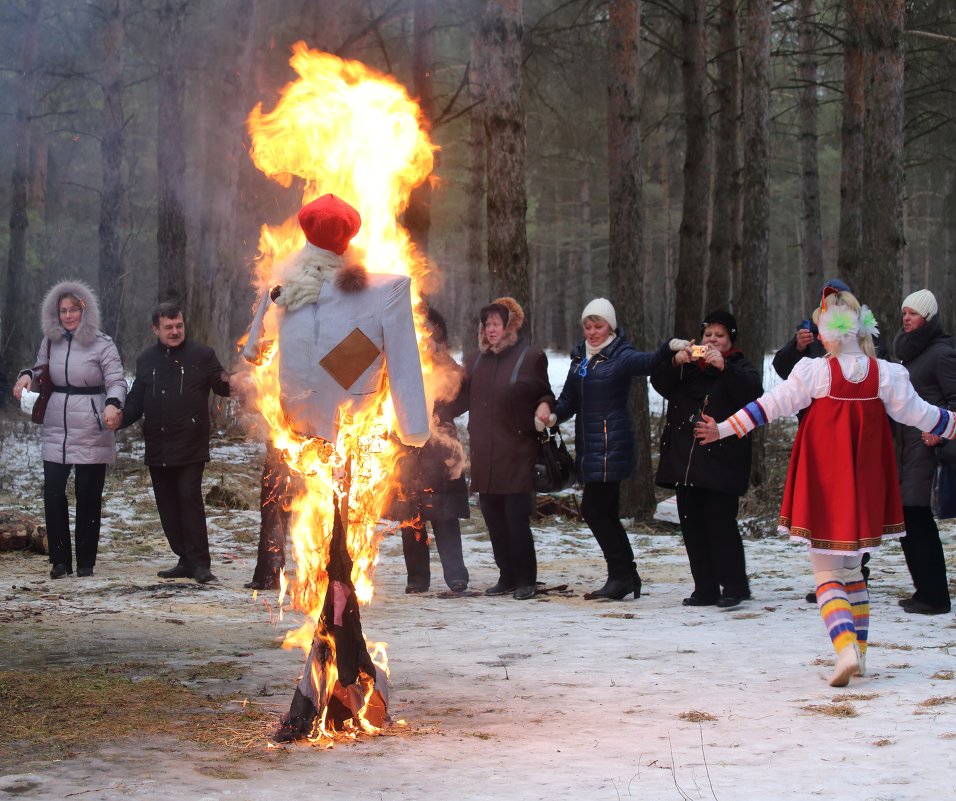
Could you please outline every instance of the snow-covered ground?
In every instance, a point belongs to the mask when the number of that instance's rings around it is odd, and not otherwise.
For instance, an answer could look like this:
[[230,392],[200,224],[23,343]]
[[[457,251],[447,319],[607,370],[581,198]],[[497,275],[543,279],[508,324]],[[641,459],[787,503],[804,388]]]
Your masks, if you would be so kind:
[[[925,617],[905,614],[896,602],[911,590],[899,545],[885,546],[873,560],[871,644],[867,675],[838,690],[825,683],[834,659],[818,613],[803,597],[812,584],[804,551],[775,536],[745,542],[754,599],[732,610],[681,607],[692,586],[679,532],[656,533],[628,525],[645,588],[639,601],[585,602],[583,594],[604,582],[599,550],[583,523],[551,518],[535,525],[540,580],[548,587],[567,586],[524,602],[480,594],[497,578],[487,537],[476,510],[464,536],[472,592],[448,597],[433,548],[431,593],[406,596],[400,540],[391,536],[383,542],[373,603],[362,611],[366,636],[388,643],[392,715],[408,725],[397,734],[323,749],[292,747],[266,754],[265,745],[230,757],[228,771],[210,768],[216,752],[174,740],[104,743],[91,754],[51,761],[40,751],[32,761],[0,769],[0,796],[33,799],[367,799],[577,799],[714,799],[740,801],[775,799],[956,799],[956,626],[952,615]],[[243,672],[234,692],[279,715],[287,708],[302,656],[278,649],[275,641],[297,622],[292,614],[276,622],[266,602],[242,589],[254,566],[258,512],[209,509],[215,587],[156,580],[156,570],[171,564],[133,442],[108,480],[104,536],[94,578],[50,581],[43,556],[0,553],[0,670],[80,663],[240,661]],[[8,425],[1,444],[0,505],[38,511],[41,465],[32,427]],[[255,500],[259,450],[255,445],[217,441],[206,485],[235,479],[234,466],[247,465],[248,496]],[[559,390],[568,366],[552,356],[552,379]],[[944,541],[951,568],[956,547],[948,525]]]

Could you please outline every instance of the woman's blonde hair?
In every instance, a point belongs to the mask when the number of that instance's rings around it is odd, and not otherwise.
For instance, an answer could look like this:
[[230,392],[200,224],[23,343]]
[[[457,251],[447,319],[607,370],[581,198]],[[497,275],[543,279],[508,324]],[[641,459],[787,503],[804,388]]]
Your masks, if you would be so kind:
[[[824,300],[826,308],[843,307],[854,314],[859,319],[862,315],[862,308],[858,299],[850,291],[841,291],[826,296]],[[863,353],[868,356],[876,358],[876,349],[871,335],[861,327],[857,334],[857,340]],[[839,356],[841,350],[841,342],[837,339],[831,340],[827,339],[826,344],[828,348],[827,357]],[[815,324],[819,323],[820,316],[823,312],[823,302],[820,307],[814,310],[812,317]]]

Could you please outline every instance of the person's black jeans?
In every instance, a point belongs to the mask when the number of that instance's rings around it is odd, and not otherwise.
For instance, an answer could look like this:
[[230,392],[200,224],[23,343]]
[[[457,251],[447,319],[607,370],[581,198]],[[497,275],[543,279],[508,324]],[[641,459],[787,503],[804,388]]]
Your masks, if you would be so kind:
[[76,559],[77,567],[91,569],[95,566],[100,532],[102,497],[106,473],[106,464],[63,464],[44,461],[44,484],[43,495],[50,564],[63,564],[71,573],[73,565],[66,486],[71,470],[75,469],[76,520],[75,525]]
[[260,531],[256,564],[252,581],[269,584],[275,580],[285,565],[285,542],[288,531],[291,514],[289,506],[290,482],[291,473],[279,450],[267,443],[266,452],[260,486]]
[[746,598],[750,595],[743,545],[737,522],[739,496],[714,490],[688,486],[678,486],[676,492],[681,528],[695,586],[693,596],[707,602],[714,602],[722,595],[732,597]]
[[149,466],[158,511],[163,529],[171,548],[181,562],[193,569],[210,567],[210,558],[202,488],[202,478],[206,462],[199,462],[178,466]]
[[637,575],[633,551],[626,531],[620,519],[619,509],[620,495],[620,482],[587,482],[584,486],[581,509],[584,518],[601,549],[607,565],[608,579],[624,579]]
[[943,547],[941,543],[938,528],[930,507],[904,506],[903,510],[906,535],[901,538],[900,542],[915,590],[914,598],[928,605],[942,609],[950,609],[951,605]]
[[[450,588],[459,583],[468,584],[469,574],[463,559],[460,524],[458,518],[430,520],[433,535],[442,565],[444,582]],[[421,521],[420,526],[402,526],[402,541],[409,586],[419,589],[428,589],[430,585],[430,560],[426,521]]]
[[536,582],[536,555],[530,524],[533,493],[499,494],[479,493],[479,506],[486,523],[491,541],[495,561],[503,584],[516,587],[534,586]]

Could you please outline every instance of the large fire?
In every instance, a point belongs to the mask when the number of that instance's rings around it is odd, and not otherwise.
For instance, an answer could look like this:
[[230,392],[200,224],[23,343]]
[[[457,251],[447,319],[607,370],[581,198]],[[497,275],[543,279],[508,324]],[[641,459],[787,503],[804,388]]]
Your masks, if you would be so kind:
[[[303,205],[326,192],[343,198],[360,212],[363,226],[352,244],[364,251],[368,271],[411,276],[419,344],[425,336],[419,298],[426,265],[397,219],[407,206],[412,189],[427,179],[432,169],[434,149],[424,129],[419,109],[401,85],[360,63],[309,50],[302,41],[293,47],[292,66],[299,77],[282,89],[281,98],[270,113],[257,106],[248,117],[252,157],[258,169],[284,186],[301,185]],[[275,344],[266,348],[252,373],[258,409],[270,428],[272,440],[294,470],[302,475],[305,489],[293,502],[292,537],[296,570],[294,580],[282,581],[280,608],[288,595],[295,609],[308,614],[310,621],[287,636],[285,645],[310,651],[330,586],[328,572],[335,504],[345,525],[357,600],[366,605],[372,598],[374,572],[382,530],[379,520],[397,452],[389,435],[393,420],[386,386],[367,412],[353,418],[342,416],[337,443],[300,436],[281,407]],[[305,243],[294,215],[280,225],[262,227],[255,281],[262,297],[273,284],[272,266]],[[320,632],[325,644],[324,664],[313,663],[313,682],[327,698],[344,689],[336,685],[335,642]],[[278,331],[274,313],[265,318],[265,340],[275,343]],[[419,347],[430,405],[428,348]],[[366,732],[376,731],[363,706],[358,722]],[[327,711],[322,709],[316,735],[333,736],[324,719]],[[378,665],[383,666],[384,650],[379,643],[373,647]],[[371,685],[364,687],[366,705],[372,693]]]

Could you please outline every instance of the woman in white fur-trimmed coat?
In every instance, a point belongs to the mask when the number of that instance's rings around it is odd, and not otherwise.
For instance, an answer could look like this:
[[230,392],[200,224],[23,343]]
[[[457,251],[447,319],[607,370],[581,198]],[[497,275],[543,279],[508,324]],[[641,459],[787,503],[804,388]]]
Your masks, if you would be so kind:
[[42,427],[41,452],[44,468],[44,506],[52,579],[73,573],[73,564],[66,485],[71,472],[75,466],[76,517],[76,563],[78,576],[92,576],[98,548],[102,499],[107,464],[115,462],[115,430],[120,421],[120,410],[126,397],[127,386],[119,353],[111,338],[99,330],[100,316],[98,302],[92,289],[79,281],[63,281],[50,288],[41,306],[41,324],[44,335],[34,368],[22,371],[14,387],[14,395],[19,401],[24,390],[31,386],[37,369],[47,364],[54,389],[46,409]]

